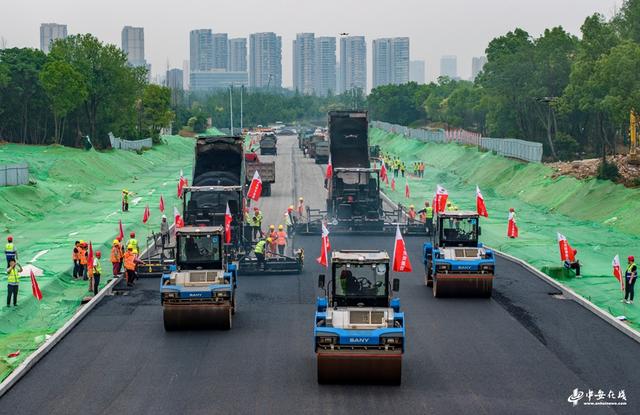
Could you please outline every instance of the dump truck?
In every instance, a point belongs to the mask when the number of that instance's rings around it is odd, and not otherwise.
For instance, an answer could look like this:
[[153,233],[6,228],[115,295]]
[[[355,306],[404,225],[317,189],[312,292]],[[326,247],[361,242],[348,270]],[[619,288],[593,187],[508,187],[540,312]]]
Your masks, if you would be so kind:
[[425,267],[425,284],[432,288],[434,297],[490,297],[492,293],[492,287],[495,274],[495,256],[493,251],[485,247],[478,241],[481,230],[479,223],[479,216],[476,212],[453,211],[435,214],[434,220],[434,229],[431,241],[423,244],[423,260]]
[[277,137],[275,133],[271,132],[262,133],[262,137],[260,139],[260,155],[277,155]]
[[389,273],[390,260],[387,252],[370,250],[342,250],[332,252],[330,282],[325,286],[325,275],[319,275],[318,287],[324,290],[324,295],[317,298],[314,333],[318,383],[378,383],[399,385],[401,381],[402,359],[405,348],[405,325],[404,314],[400,310],[400,300],[393,297],[393,292],[399,291],[399,279],[390,280]]
[[171,265],[171,271],[162,275],[160,289],[164,326],[166,331],[190,329],[230,329],[232,325],[232,316],[235,312],[235,295],[237,270],[236,264],[228,262],[224,253],[224,227],[199,227],[187,226],[176,229],[176,250],[175,265]]
[[[310,139],[307,143],[306,150],[307,148],[307,154],[309,158],[316,158],[316,147],[318,143],[326,142],[326,138],[324,134],[321,134],[315,133]],[[327,156],[328,158],[328,153]]]
[[329,143],[326,141],[320,141],[315,144],[315,152],[314,156],[316,164],[324,164],[328,163],[330,151],[329,148]]
[[250,184],[255,172],[257,171],[262,181],[262,196],[265,197],[271,196],[271,189],[272,183],[274,183],[276,179],[276,166],[275,161],[269,162],[261,161],[257,154],[253,153],[245,153],[245,173],[247,186]]
[[391,233],[395,231],[395,224],[402,222],[402,212],[398,209],[384,210],[380,190],[379,168],[371,168],[369,155],[367,111],[331,111],[329,115],[329,148],[333,169],[332,179],[327,181],[326,186],[328,193],[326,201],[326,210],[307,208],[307,221],[296,223],[296,233],[319,233],[321,229],[321,222],[326,221],[331,232]]

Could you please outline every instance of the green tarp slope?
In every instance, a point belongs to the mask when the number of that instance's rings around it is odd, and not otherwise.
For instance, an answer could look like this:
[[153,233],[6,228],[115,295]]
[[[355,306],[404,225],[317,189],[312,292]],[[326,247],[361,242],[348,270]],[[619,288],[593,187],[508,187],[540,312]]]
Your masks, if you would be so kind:
[[[640,191],[606,181],[594,180],[581,181],[571,177],[555,177],[553,170],[541,164],[525,163],[495,155],[489,152],[479,152],[477,148],[450,144],[425,143],[373,128],[370,134],[372,144],[381,145],[383,151],[398,156],[410,166],[411,161],[422,160],[427,164],[424,179],[409,178],[412,199],[404,199],[404,180],[398,179],[395,193],[383,184],[383,190],[394,200],[405,205],[414,204],[418,210],[425,201],[431,201],[437,184],[443,185],[449,192],[449,198],[463,210],[475,210],[475,185],[481,188],[489,213],[489,218],[481,220],[483,242],[495,248],[525,260],[555,278],[615,316],[625,315],[635,328],[640,328],[640,304],[626,305],[620,302],[622,295],[618,282],[612,275],[611,261],[616,254],[620,255],[623,271],[629,254],[640,258],[640,222],[637,218],[640,211]],[[578,251],[578,256],[583,266],[583,278],[575,278],[562,272],[556,235],[557,231],[564,234]],[[510,206],[516,209],[520,238],[513,240],[506,237],[508,210]]]
[[[4,378],[51,334],[64,324],[77,310],[82,298],[87,295],[88,282],[74,281],[70,276],[72,247],[75,240],[92,241],[94,249],[103,251],[103,285],[111,275],[109,257],[111,242],[118,234],[118,222],[121,218],[127,238],[130,231],[136,231],[139,243],[144,247],[147,233],[151,230],[158,231],[161,214],[158,207],[160,194],[164,198],[167,215],[171,223],[173,206],[181,207],[176,195],[177,181],[181,168],[187,175],[191,170],[193,155],[193,138],[165,137],[166,144],[156,146],[140,155],[130,151],[112,150],[103,152],[78,150],[59,146],[28,146],[9,144],[0,146],[0,164],[26,161],[35,184],[0,188],[0,221],[3,242],[9,233],[14,236],[20,262],[25,265],[30,261],[46,273],[38,279],[44,298],[39,302],[32,296],[29,277],[22,277],[17,307],[5,308],[6,276],[4,272],[0,289],[0,379]],[[121,192],[123,187],[135,193],[131,198],[130,211],[126,213],[120,211]],[[148,203],[152,215],[147,226],[142,224],[143,210]],[[21,352],[17,358],[9,358],[8,353]]]

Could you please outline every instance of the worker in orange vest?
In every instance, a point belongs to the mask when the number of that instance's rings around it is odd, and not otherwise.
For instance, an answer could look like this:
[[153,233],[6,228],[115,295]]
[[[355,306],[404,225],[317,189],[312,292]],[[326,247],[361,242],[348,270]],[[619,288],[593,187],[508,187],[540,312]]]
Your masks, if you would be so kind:
[[122,264],[123,255],[121,246],[118,239],[114,239],[113,241],[110,259],[110,261],[112,264],[113,273],[114,277],[119,276]]
[[284,255],[287,242],[287,234],[284,230],[284,226],[283,225],[279,225],[277,235],[277,240],[276,238],[277,243],[278,251],[280,255]]
[[136,267],[138,264],[145,265],[145,263],[141,260],[138,257],[133,251],[133,247],[129,246],[126,251],[124,257],[124,262],[125,270],[126,274],[127,286],[133,286],[134,282],[137,278],[136,271]]
[[78,255],[79,265],[80,263],[79,273],[78,277],[82,277],[83,280],[88,280],[87,271],[88,260],[87,243],[83,241],[80,241],[80,246]]
[[73,264],[74,264],[73,269],[73,278],[76,279],[78,278],[81,272],[80,271],[80,241],[75,241],[75,243],[72,254]]
[[272,253],[276,253],[277,251],[277,242],[276,244],[277,238],[277,233],[275,229],[275,225],[270,225],[269,230],[269,232],[267,236],[271,239],[271,243],[269,245],[269,252]]
[[298,201],[297,212],[299,220],[300,219],[302,219],[304,215],[305,208],[304,204],[304,200],[303,197],[300,197]]
[[414,222],[416,218],[416,214],[415,207],[414,205],[410,205],[407,213],[409,220],[410,224]]

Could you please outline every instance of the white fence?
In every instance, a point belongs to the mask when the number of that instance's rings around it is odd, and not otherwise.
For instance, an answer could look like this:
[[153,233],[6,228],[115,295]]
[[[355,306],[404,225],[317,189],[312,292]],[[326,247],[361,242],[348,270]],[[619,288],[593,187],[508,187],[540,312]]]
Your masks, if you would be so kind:
[[115,137],[112,133],[109,133],[109,137],[112,148],[117,149],[137,151],[146,148],[152,148],[152,139],[150,138],[145,139],[141,140],[126,140],[119,138]]
[[0,186],[13,186],[27,184],[29,180],[29,172],[27,163],[19,163],[21,164],[7,165],[0,165]]
[[389,132],[403,135],[410,138],[425,142],[435,142],[439,143],[452,142],[477,146],[495,152],[500,155],[530,162],[541,162],[543,153],[543,145],[540,143],[514,139],[490,138],[481,137],[480,134],[460,129],[446,130],[441,129],[437,130],[414,129],[403,126],[377,121],[371,121],[371,127],[382,129]]

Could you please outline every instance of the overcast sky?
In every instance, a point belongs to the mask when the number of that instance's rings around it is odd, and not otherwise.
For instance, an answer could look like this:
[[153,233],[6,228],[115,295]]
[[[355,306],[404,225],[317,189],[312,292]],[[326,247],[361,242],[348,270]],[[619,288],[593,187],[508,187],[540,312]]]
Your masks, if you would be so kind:
[[155,74],[165,71],[168,62],[173,67],[182,67],[183,60],[188,59],[188,38],[190,29],[210,28],[215,32],[226,32],[232,37],[247,37],[252,32],[273,31],[283,37],[283,75],[285,87],[292,84],[291,67],[292,41],[298,32],[314,32],[318,35],[336,36],[342,32],[366,36],[368,49],[369,86],[371,82],[371,40],[380,37],[409,36],[411,43],[411,59],[427,61],[427,80],[435,79],[439,72],[439,60],[442,55],[458,55],[458,74],[464,78],[470,77],[472,57],[482,55],[490,39],[520,26],[534,36],[540,34],[545,28],[560,25],[572,33],[579,34],[579,28],[586,16],[599,12],[610,17],[623,0],[391,0],[237,0],[233,1],[207,0],[2,0],[0,8],[0,34],[7,47],[39,47],[39,25],[44,22],[67,24],[69,34],[91,32],[102,40],[120,45],[121,29],[126,25],[145,27],[146,58]]

